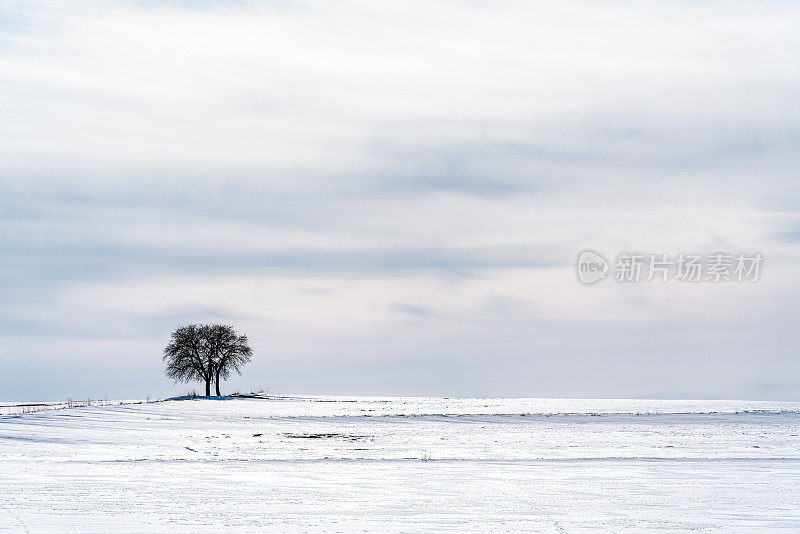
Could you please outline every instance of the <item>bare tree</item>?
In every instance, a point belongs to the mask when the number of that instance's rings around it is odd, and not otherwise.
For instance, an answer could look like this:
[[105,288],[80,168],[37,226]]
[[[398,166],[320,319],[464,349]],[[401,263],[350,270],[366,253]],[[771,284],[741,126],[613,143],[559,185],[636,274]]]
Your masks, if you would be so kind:
[[172,334],[170,341],[164,350],[163,360],[167,363],[165,372],[168,377],[178,381],[204,381],[206,388],[206,396],[210,396],[210,387],[213,374],[213,367],[207,341],[207,327],[193,324],[177,328]]
[[177,328],[172,334],[170,341],[164,350],[165,372],[168,377],[178,381],[205,381],[205,396],[211,396],[211,381],[215,382],[217,396],[220,396],[220,380],[228,378],[233,370],[241,375],[241,367],[250,361],[252,354],[246,335],[238,335],[230,325],[198,325],[194,324]]
[[220,380],[228,378],[233,370],[241,375],[241,367],[250,361],[252,354],[252,350],[249,346],[247,335],[238,335],[231,326],[217,324],[209,327],[208,340],[214,356],[214,374],[216,390],[216,395],[220,397]]

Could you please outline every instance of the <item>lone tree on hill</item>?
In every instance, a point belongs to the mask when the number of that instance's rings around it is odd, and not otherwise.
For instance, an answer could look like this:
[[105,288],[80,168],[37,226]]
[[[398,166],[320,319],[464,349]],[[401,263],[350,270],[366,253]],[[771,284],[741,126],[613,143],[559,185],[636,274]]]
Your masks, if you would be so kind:
[[205,395],[210,397],[212,380],[216,385],[216,395],[220,396],[220,379],[227,379],[233,370],[240,374],[242,366],[250,361],[252,352],[246,335],[238,335],[230,325],[193,325],[181,326],[172,333],[170,341],[164,350],[163,360],[166,364],[165,374],[176,381],[198,381],[205,382]]

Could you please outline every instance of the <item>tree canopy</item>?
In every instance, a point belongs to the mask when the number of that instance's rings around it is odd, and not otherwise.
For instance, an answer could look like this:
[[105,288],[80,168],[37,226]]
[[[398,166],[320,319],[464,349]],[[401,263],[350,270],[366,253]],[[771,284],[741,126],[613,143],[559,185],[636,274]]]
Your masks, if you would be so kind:
[[176,381],[204,381],[206,397],[211,395],[211,382],[215,383],[217,396],[221,395],[220,390],[220,381],[228,378],[233,370],[241,375],[241,369],[252,358],[252,352],[246,335],[239,335],[232,326],[219,324],[207,325],[191,324],[177,328],[172,334],[169,342],[164,350],[163,360],[166,365],[165,374]]

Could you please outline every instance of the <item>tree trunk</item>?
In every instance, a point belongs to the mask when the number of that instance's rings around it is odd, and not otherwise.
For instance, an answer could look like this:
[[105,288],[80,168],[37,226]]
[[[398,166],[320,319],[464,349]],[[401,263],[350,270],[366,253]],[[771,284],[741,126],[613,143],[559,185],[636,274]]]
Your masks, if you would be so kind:
[[217,370],[216,375],[216,380],[215,384],[216,388],[216,396],[221,396],[220,389],[220,372],[221,371]]
[[210,377],[206,380],[205,385],[205,394],[207,397],[210,396],[211,392],[210,391],[211,379]]

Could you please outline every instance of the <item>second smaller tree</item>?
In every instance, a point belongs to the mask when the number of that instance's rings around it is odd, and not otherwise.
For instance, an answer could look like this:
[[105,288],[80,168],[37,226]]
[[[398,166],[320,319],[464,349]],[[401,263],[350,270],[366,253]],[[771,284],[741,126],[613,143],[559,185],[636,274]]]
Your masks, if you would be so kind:
[[232,371],[241,374],[241,367],[250,361],[252,354],[252,350],[249,346],[247,335],[238,335],[232,327],[228,325],[215,324],[208,328],[207,338],[212,355],[213,371],[217,396],[221,396],[220,387],[220,380],[228,379]]

